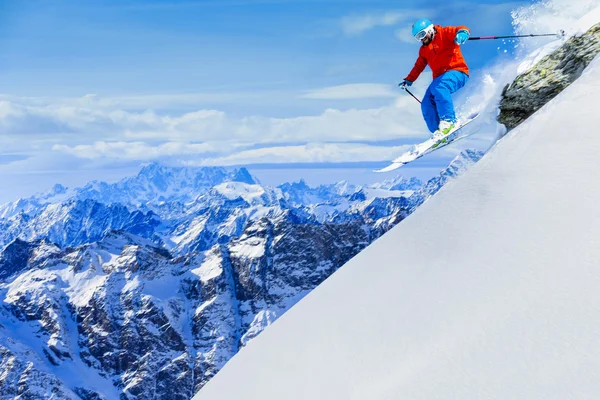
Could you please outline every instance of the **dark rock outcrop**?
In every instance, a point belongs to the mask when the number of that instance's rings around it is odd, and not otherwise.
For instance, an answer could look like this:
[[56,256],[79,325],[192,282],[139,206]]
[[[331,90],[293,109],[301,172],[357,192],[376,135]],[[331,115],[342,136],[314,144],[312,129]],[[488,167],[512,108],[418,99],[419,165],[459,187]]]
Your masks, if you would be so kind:
[[560,47],[537,63],[534,67],[519,76],[509,85],[504,88],[501,101],[499,106],[500,110],[498,121],[506,126],[509,130],[515,127],[525,120],[577,79],[583,71],[600,51],[600,23],[598,23],[581,36],[573,37],[568,40]]
[[4,279],[14,274],[16,274],[28,268],[28,262],[32,251],[35,247],[35,245],[31,243],[23,241],[19,239],[16,239],[6,246],[0,253],[0,279]]

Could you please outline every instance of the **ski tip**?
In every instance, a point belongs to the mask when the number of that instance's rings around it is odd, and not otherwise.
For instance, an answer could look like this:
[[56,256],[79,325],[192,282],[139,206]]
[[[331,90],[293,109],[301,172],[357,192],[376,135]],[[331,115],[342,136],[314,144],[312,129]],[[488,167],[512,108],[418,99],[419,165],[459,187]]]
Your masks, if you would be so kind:
[[395,162],[386,167],[381,169],[373,170],[373,172],[380,173],[392,171],[404,165],[404,163]]

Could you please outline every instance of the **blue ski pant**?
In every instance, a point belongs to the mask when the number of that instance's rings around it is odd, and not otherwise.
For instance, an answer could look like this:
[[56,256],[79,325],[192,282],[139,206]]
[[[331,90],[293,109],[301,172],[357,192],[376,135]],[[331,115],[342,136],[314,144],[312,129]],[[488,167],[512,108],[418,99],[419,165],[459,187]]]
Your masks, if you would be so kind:
[[440,120],[456,121],[454,107],[451,95],[465,85],[468,79],[468,75],[460,71],[450,70],[434,79],[428,88],[422,101],[421,106],[423,116],[429,130],[433,132],[437,130],[439,125]]

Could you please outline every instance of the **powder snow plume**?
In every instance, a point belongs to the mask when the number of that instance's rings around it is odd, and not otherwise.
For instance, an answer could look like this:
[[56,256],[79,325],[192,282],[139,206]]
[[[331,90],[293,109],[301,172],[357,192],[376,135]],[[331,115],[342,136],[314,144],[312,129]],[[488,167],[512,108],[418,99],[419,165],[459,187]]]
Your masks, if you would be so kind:
[[[457,101],[459,115],[467,115],[477,111],[482,115],[478,122],[478,134],[464,142],[473,148],[473,142],[484,139],[488,144],[491,137],[497,138],[505,134],[505,129],[495,121],[498,114],[498,106],[503,88],[515,79],[518,74],[523,72],[532,66],[544,56],[550,53],[561,45],[569,37],[583,33],[600,20],[600,0],[545,0],[514,9],[511,13],[515,35],[529,34],[538,34],[557,33],[556,37],[523,38],[519,40],[503,40],[498,48],[500,50],[509,46],[514,46],[514,58],[502,58],[496,63],[486,67],[485,71],[472,74],[470,82],[465,89],[463,100]],[[564,37],[558,36],[561,31],[565,33]]]
[[[600,0],[547,0],[538,2],[528,6],[520,7],[512,11],[513,25],[515,34],[534,34],[557,33],[562,29],[567,37],[583,33],[593,25],[600,21]],[[528,38],[520,42],[520,47],[523,51],[524,55],[528,52],[534,51],[549,41],[543,38]]]

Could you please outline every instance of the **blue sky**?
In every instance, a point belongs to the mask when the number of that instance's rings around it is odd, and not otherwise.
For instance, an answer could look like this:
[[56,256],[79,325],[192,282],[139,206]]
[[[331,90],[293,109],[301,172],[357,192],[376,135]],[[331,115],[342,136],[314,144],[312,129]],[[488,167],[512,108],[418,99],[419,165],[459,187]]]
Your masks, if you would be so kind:
[[[468,25],[474,35],[503,35],[513,33],[510,12],[526,2],[462,2],[350,0],[164,1],[3,1],[0,23],[0,178],[6,182],[22,182],[25,173],[29,183],[21,192],[47,189],[54,179],[69,185],[96,179],[107,179],[151,160],[194,165],[232,165],[260,163],[358,163],[388,160],[409,144],[423,139],[428,135],[417,103],[395,88],[415,62],[419,45],[408,33],[414,19],[426,16],[440,25]],[[472,70],[470,85],[475,88],[488,67],[511,55],[514,45],[497,41],[468,42],[462,50]],[[431,78],[427,69],[413,88],[421,96]],[[3,188],[0,201],[20,193],[18,184]],[[452,151],[440,154],[440,166],[453,155]],[[458,95],[457,104],[466,99]]]
[[[467,24],[475,34],[511,34],[510,11],[520,3],[488,2],[469,3],[327,0],[267,1],[40,1],[30,0],[26,2],[5,1],[0,32],[2,67],[0,81],[5,93],[29,96],[79,96],[90,93],[112,96],[138,94],[229,93],[235,103],[237,94],[260,91],[300,91],[343,84],[368,82],[393,83],[401,79],[410,68],[418,47],[407,34],[404,42],[398,39],[398,31],[409,27],[415,18],[425,16],[441,24]],[[481,68],[499,52],[493,43],[472,43],[463,50],[472,68]]]

